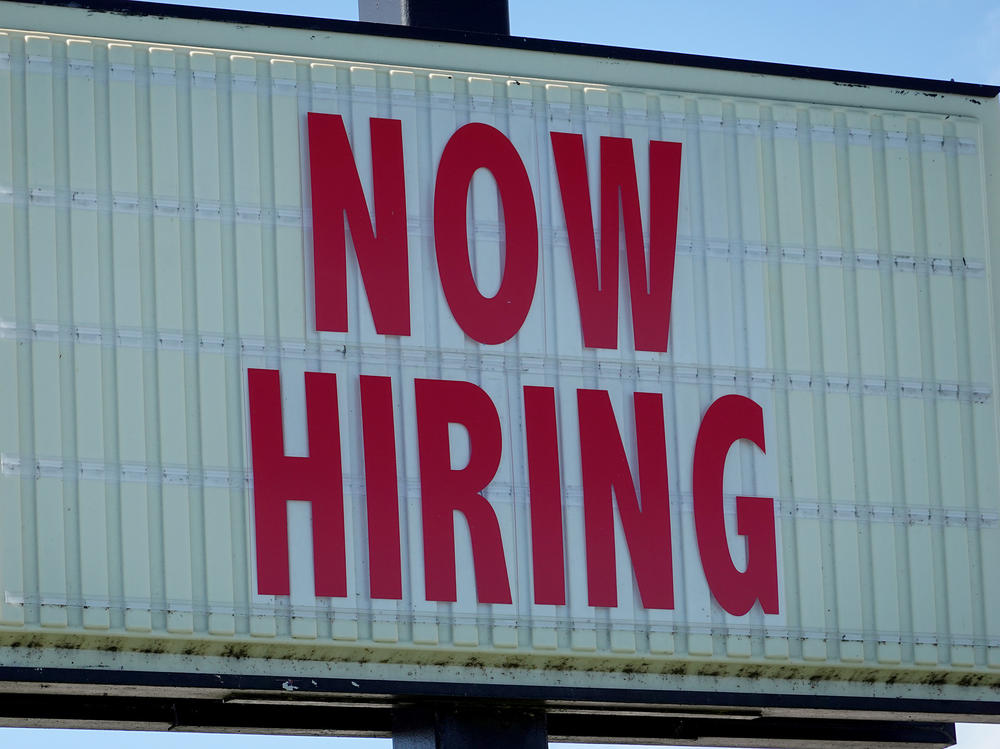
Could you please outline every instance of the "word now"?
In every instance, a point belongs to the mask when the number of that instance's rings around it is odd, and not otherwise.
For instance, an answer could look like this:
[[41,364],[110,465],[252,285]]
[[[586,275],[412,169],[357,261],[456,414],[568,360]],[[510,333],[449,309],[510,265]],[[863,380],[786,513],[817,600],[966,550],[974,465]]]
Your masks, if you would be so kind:
[[[681,143],[651,141],[649,145],[650,205],[648,268],[646,257],[632,140],[605,136],[600,141],[600,253],[598,257],[582,135],[553,132],[550,136],[568,235],[584,345],[593,348],[618,348],[619,216],[623,225],[635,350],[662,352],[667,350],[676,239],[681,160]],[[539,257],[538,221],[529,176],[513,144],[501,131],[480,122],[461,126],[448,141],[438,163],[433,197],[433,226],[437,268],[446,301],[456,322],[471,339],[486,344],[500,344],[515,336],[526,319],[535,294]],[[377,334],[410,336],[410,313],[403,142],[401,121],[376,118],[370,120],[374,223],[369,211],[342,116],[308,113],[308,133],[312,207],[317,331],[347,332],[348,314],[345,229],[349,228]],[[480,294],[470,264],[466,215],[471,178],[479,168],[492,173],[503,210],[505,245],[502,280],[494,297]]]
[[[476,384],[462,381],[418,379],[414,381],[419,462],[425,595],[427,601],[456,601],[455,512],[461,512],[468,524],[478,602],[504,604],[513,602],[498,517],[483,492],[496,475],[504,448],[500,416],[492,398]],[[635,392],[634,407],[638,481],[633,477],[608,391],[579,388],[576,392],[582,476],[588,604],[597,607],[617,606],[614,508],[616,504],[642,605],[654,609],[674,608],[666,442],[662,394]],[[343,598],[348,593],[337,376],[329,373],[305,373],[305,384],[309,457],[290,457],[284,453],[279,372],[250,368],[248,375],[259,593],[288,596],[290,588],[286,501],[305,500],[312,504],[315,595]],[[729,613],[742,616],[759,600],[764,613],[779,613],[773,498],[736,498],[737,529],[747,542],[747,568],[740,572],[731,559],[724,522],[723,476],[728,449],[744,438],[765,451],[763,416],[760,406],[744,396],[728,395],[717,399],[706,411],[697,434],[693,470],[693,495],[696,536],[704,573],[715,599]],[[371,598],[402,599],[402,576],[395,426],[391,378],[361,375],[359,387],[366,498]],[[533,601],[539,604],[566,604],[565,560],[581,552],[564,546],[555,388],[524,386],[522,396],[529,490]],[[450,424],[462,425],[468,432],[469,460],[463,468],[451,467]]]

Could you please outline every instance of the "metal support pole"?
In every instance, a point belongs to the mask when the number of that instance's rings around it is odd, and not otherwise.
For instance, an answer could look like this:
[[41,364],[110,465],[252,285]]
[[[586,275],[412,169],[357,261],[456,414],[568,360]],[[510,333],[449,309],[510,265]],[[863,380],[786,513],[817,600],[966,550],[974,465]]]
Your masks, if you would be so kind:
[[358,0],[359,16],[359,21],[399,25],[404,25],[403,6],[402,0]]
[[545,715],[542,710],[509,706],[497,707],[451,703],[422,703],[396,707],[393,715],[393,749],[458,749],[468,747],[479,749],[509,749],[516,746],[525,749],[545,749],[547,742]]
[[509,35],[509,13],[508,0],[358,0],[360,21],[376,22],[434,29],[445,29],[493,34]]

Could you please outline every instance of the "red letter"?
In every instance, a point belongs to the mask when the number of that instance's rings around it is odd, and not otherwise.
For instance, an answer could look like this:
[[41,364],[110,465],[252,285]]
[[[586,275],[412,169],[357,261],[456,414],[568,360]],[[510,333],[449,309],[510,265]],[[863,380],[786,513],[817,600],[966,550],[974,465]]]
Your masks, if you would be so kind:
[[617,606],[615,547],[612,500],[616,500],[642,604],[646,608],[673,609],[673,593],[668,481],[662,395],[649,393],[634,393],[634,401],[641,507],[607,391],[578,389],[578,397],[583,485],[589,605],[611,607]]
[[764,453],[765,445],[762,408],[751,399],[737,395],[727,395],[718,399],[709,407],[700,426],[695,447],[693,484],[695,525],[701,559],[709,586],[718,603],[729,613],[738,616],[746,614],[758,599],[765,614],[778,614],[776,542],[773,498],[736,497],[737,529],[739,534],[747,537],[747,568],[741,573],[732,562],[725,529],[723,507],[723,475],[727,454],[731,446],[740,439],[750,440]]
[[555,400],[553,387],[524,386],[525,419],[531,522],[532,561],[535,604],[565,605],[564,551]]
[[311,185],[316,309],[316,330],[346,332],[348,328],[345,216],[349,227],[376,331],[384,335],[410,335],[406,215],[401,124],[398,120],[370,118],[374,214],[378,231],[376,235],[341,115],[312,113],[308,114],[308,127]]
[[601,238],[599,265],[594,240],[594,230],[582,135],[552,132],[551,137],[570,246],[585,347],[617,349],[619,246],[619,204],[624,225],[635,350],[663,352],[667,350],[676,241],[681,155],[681,143],[650,141],[649,148],[650,187],[650,233],[649,264],[647,269],[632,141],[626,138],[602,137],[600,142]]
[[[480,493],[495,476],[501,459],[502,439],[499,417],[489,396],[477,386],[467,382],[416,379],[415,384],[422,510],[426,599],[436,601],[456,601],[454,511],[463,512],[468,523],[471,539],[478,601],[484,603],[512,603],[499,524],[491,505]],[[470,449],[469,462],[463,469],[451,469],[449,423],[461,424],[468,430]]]
[[391,378],[361,375],[360,388],[364,453],[369,558],[370,592],[373,599],[402,599],[401,561],[396,457]]
[[309,457],[287,457],[284,452],[279,372],[275,370],[249,369],[248,382],[258,579],[258,593],[268,595],[289,595],[289,561],[286,502],[290,500],[311,501],[312,507],[315,595],[342,597],[347,595],[344,514],[336,375],[305,372]]
[[[498,344],[510,339],[518,332],[530,309],[537,279],[538,259],[538,232],[532,189],[522,161],[511,142],[498,130],[485,124],[471,123],[462,127],[451,137],[442,154],[437,174],[434,199],[434,230],[438,269],[447,302],[458,324],[469,337],[481,343]],[[493,174],[503,208],[505,239],[503,277],[495,297],[487,298],[480,295],[470,264],[467,227],[468,192],[473,175],[480,168],[486,168]]]

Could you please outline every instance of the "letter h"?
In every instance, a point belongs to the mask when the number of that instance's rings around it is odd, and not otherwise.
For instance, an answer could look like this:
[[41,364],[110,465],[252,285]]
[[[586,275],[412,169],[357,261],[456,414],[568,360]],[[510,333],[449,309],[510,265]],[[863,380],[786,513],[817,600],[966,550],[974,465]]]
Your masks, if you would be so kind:
[[258,593],[266,595],[290,595],[287,501],[292,500],[311,501],[315,590],[317,596],[343,597],[347,595],[343,492],[336,376],[328,373],[305,373],[309,452],[309,457],[286,456],[284,449],[279,371],[250,368],[248,381],[257,562]]

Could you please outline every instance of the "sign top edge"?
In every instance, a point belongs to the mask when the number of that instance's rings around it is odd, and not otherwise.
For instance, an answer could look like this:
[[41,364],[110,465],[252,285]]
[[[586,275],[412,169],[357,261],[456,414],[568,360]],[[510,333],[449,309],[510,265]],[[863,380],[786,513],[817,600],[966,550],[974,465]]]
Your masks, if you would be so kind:
[[152,17],[384,37],[420,41],[461,44],[596,58],[821,81],[847,86],[887,88],[927,93],[992,99],[1000,96],[1000,86],[996,85],[933,79],[713,56],[496,34],[402,26],[367,22],[215,8],[126,0],[3,0],[7,3],[80,9],[86,12],[145,17]]

